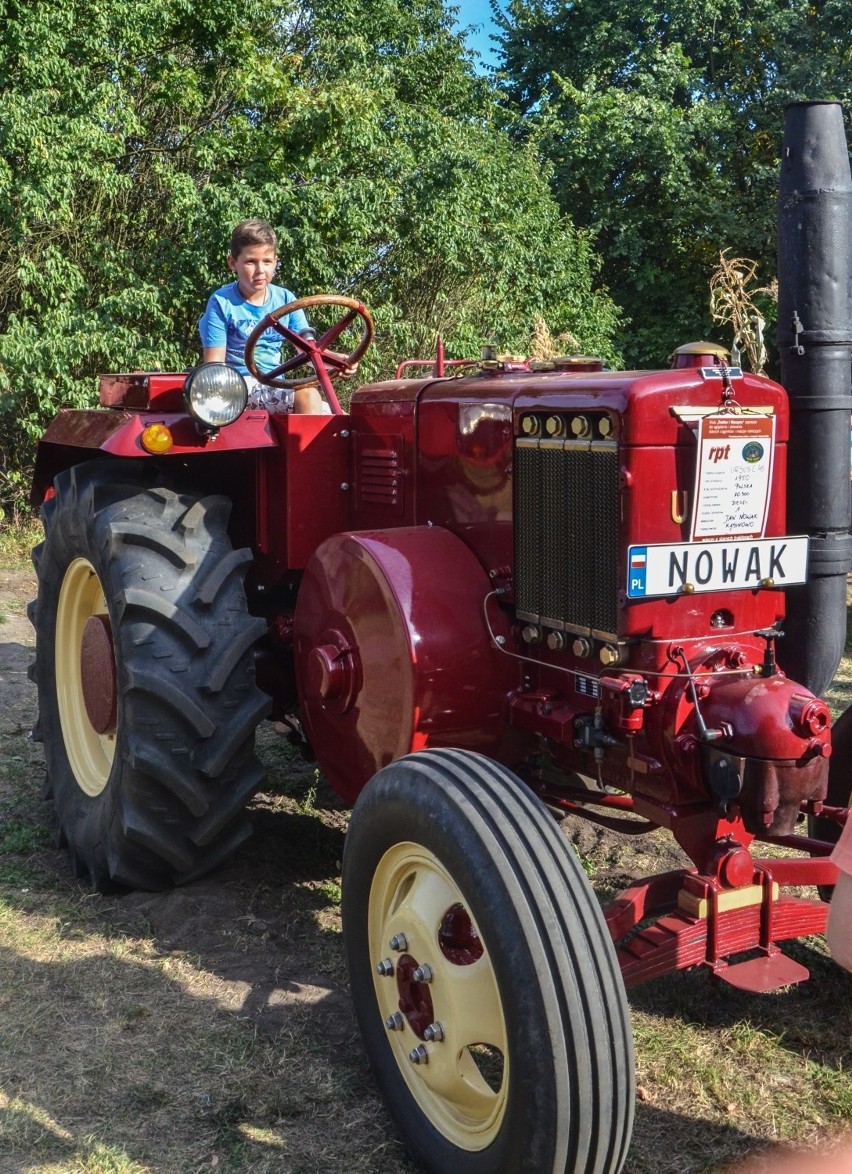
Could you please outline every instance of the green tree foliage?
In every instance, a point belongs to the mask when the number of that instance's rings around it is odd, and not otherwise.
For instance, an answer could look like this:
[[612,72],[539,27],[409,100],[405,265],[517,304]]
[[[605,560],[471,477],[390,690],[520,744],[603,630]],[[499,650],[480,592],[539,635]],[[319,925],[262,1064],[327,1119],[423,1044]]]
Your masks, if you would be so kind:
[[6,0],[0,54],[0,447],[0,496],[17,505],[23,498],[33,442],[58,406],[94,403],[98,371],[144,368],[181,369],[199,356],[195,325],[209,290],[230,278],[223,263],[230,227],[246,215],[267,218],[279,229],[283,281],[299,292],[355,292],[375,309],[380,333],[368,376],[386,375],[401,356],[432,349],[436,330],[444,331],[450,349],[468,354],[486,338],[513,350],[525,346],[535,312],[543,314],[554,331],[569,330],[589,349],[609,354],[617,316],[611,300],[596,288],[597,263],[590,234],[577,231],[556,206],[534,145],[515,143],[502,126],[492,87],[476,75],[441,0],[242,0]]
[[852,44],[847,0],[673,0],[665,5],[652,0],[510,0],[501,22],[503,85],[512,107],[521,113],[526,134],[537,138],[554,168],[554,189],[561,206],[578,224],[595,230],[605,263],[604,278],[629,321],[620,345],[636,365],[659,365],[677,343],[705,335],[710,328],[707,291],[711,271],[722,247],[757,258],[764,282],[775,272],[775,202],[784,103],[805,97],[852,99]]

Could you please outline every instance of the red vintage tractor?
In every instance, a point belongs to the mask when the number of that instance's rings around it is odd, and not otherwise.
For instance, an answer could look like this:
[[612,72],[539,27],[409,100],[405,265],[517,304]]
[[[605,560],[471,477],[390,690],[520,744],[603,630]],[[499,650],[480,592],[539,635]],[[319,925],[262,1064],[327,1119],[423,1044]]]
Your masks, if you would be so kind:
[[[632,1125],[633,1056],[625,986],[696,965],[743,989],[762,992],[808,977],[778,943],[824,929],[827,904],[788,890],[837,878],[827,856],[848,805],[848,772],[832,749],[828,707],[818,697],[835,672],[844,641],[850,546],[849,412],[849,165],[839,106],[812,102],[789,109],[780,206],[782,385],[699,354],[663,371],[615,372],[582,357],[538,363],[488,360],[359,388],[342,414],[330,383],[364,353],[373,325],[361,303],[333,298],[345,313],[314,342],[279,331],[296,350],[267,380],[286,383],[308,361],[334,409],[330,416],[271,415],[246,409],[242,377],[216,364],[186,374],[130,374],[101,380],[101,410],[60,412],[39,446],[34,492],[46,533],[34,555],[40,590],[33,608],[41,728],[58,828],[79,873],[97,887],[157,888],[191,881],[230,854],[247,834],[244,807],[263,781],[253,731],[270,714],[306,738],[331,784],[354,807],[343,862],[343,925],[354,1003],[375,1076],[416,1160],[428,1171],[618,1171],[624,1161]],[[552,813],[572,812],[633,835],[668,827],[694,866],[641,880],[603,911]],[[332,350],[355,322],[363,329],[352,356]],[[762,842],[800,850],[764,860],[754,849]]]

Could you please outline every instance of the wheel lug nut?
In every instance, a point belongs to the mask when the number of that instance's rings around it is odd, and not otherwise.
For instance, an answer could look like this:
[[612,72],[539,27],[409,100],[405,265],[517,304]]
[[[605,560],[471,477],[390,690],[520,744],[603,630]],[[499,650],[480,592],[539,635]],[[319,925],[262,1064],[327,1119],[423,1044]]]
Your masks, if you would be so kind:
[[389,947],[394,951],[401,952],[407,950],[408,946],[407,936],[403,933],[398,933],[389,941]]
[[409,1053],[409,1060],[416,1065],[428,1063],[428,1051],[422,1044],[419,1045]]
[[424,1038],[430,1042],[435,1041],[439,1042],[444,1040],[444,1030],[442,1024],[436,1021],[427,1027],[424,1032]]
[[376,970],[379,975],[383,977],[389,977],[393,975],[394,971],[394,967],[392,961],[389,959],[385,959],[377,963]]
[[391,1031],[399,1031],[403,1029],[404,1025],[404,1018],[400,1012],[395,1012],[386,1018],[385,1023],[386,1028]]
[[430,983],[433,978],[433,971],[431,966],[427,963],[423,963],[416,968],[412,975],[413,981],[420,983]]

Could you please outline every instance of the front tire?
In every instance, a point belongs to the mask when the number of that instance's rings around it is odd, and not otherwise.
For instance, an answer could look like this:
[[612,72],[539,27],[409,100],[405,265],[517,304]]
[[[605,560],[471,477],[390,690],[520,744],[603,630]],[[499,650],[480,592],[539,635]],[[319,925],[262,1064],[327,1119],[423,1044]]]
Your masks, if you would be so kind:
[[632,1129],[634,1062],[626,997],[614,953],[598,904],[574,854],[547,812],[510,771],[479,755],[455,750],[426,750],[401,759],[377,773],[359,797],[348,829],[343,863],[343,928],[354,1005],[375,1077],[413,1157],[426,1171],[492,1174],[503,1172],[613,1174],[623,1165]]
[[268,701],[254,685],[253,645],[265,629],[264,621],[248,616],[242,582],[250,552],[233,550],[226,532],[231,503],[222,496],[202,497],[153,484],[155,473],[146,463],[93,461],[71,468],[55,478],[55,495],[42,506],[46,540],[32,553],[40,590],[30,612],[36,631],[36,680],[47,769],[47,794],[54,799],[58,840],[68,845],[77,873],[102,892],[119,887],[154,890],[196,879],[230,855],[250,834],[243,807],[262,783],[263,771],[253,751],[254,728],[268,710]]

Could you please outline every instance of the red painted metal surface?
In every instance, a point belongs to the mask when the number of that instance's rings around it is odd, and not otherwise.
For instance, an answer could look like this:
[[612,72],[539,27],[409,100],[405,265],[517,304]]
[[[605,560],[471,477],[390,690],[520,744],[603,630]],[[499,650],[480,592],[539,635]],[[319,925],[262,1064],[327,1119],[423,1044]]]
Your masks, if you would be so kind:
[[[725,753],[742,761],[743,784],[737,802],[750,832],[791,832],[804,800],[825,798],[827,783],[827,757],[830,752],[829,715],[826,706],[780,672],[771,677],[754,676],[755,650],[740,642],[691,661],[690,667],[698,683],[704,722],[713,729],[729,724],[732,734],[718,743]],[[687,798],[681,780],[687,783],[687,790],[701,789],[707,755],[715,751],[700,748],[695,723],[695,704],[687,680],[673,678],[659,715],[659,723],[648,722],[649,738],[676,782],[662,794],[675,802]],[[745,659],[744,671],[736,671],[740,655]]]
[[[435,384],[425,389],[418,409],[417,519],[420,523],[446,527],[459,535],[477,556],[488,572],[512,566],[512,468],[513,414],[511,402],[505,402],[491,380],[492,399],[480,395],[482,382],[464,379],[455,386],[442,389]],[[468,396],[468,387],[477,389]]]
[[247,411],[234,423],[212,435],[205,435],[191,418],[184,413],[164,412],[130,412],[122,410],[94,410],[62,410],[47,429],[40,444],[55,444],[95,450],[114,456],[153,459],[142,447],[140,437],[143,430],[152,423],[164,424],[172,433],[175,443],[168,453],[155,459],[166,460],[181,456],[207,455],[222,452],[235,452],[274,446],[276,442],[271,432],[269,414],[261,411]]
[[434,1022],[435,1017],[430,990],[428,984],[414,980],[414,975],[420,963],[408,953],[400,956],[396,966],[396,981],[399,998],[398,1007],[412,1030],[419,1039],[424,1039],[426,1029]]
[[716,971],[717,976],[729,985],[749,993],[766,993],[807,980],[810,972],[805,967],[779,951],[770,955],[761,956],[731,965],[726,965]]
[[644,879],[620,894],[606,909],[604,915],[612,939],[617,942],[646,919],[672,909],[676,906],[678,893],[683,886],[684,870],[675,870]]
[[793,857],[781,859],[754,859],[755,868],[771,871],[773,878],[781,885],[798,887],[803,886],[831,886],[835,884],[838,876],[838,868],[824,855],[810,857]]
[[[269,462],[269,483],[266,497],[272,515],[284,507],[283,527],[286,546],[281,558],[280,569],[303,568],[322,541],[330,535],[348,527],[352,500],[350,455],[351,451],[350,432],[347,418],[290,414],[270,417],[270,423],[279,442],[279,454]],[[270,526],[270,542],[279,531],[280,522],[273,516]]]
[[483,956],[484,947],[468,912],[461,903],[457,903],[449,908],[443,916],[437,935],[437,940],[443,955],[456,966],[471,965]]
[[[489,640],[482,619],[481,600],[489,588],[488,579],[462,541],[442,529],[424,528],[336,535],[324,543],[306,568],[295,613],[295,653],[302,719],[325,772],[335,789],[350,803],[377,769],[407,752],[431,746],[456,746],[500,757],[506,734],[501,703],[511,683],[506,665]],[[338,679],[325,671],[333,661],[341,665]],[[316,663],[316,648],[322,648],[323,665]]]
[[[808,978],[808,970],[784,956],[778,948],[777,942],[824,931],[827,910],[826,903],[776,891],[776,886],[831,885],[836,879],[836,869],[825,859],[754,860],[741,846],[732,845],[718,854],[714,874],[705,876],[693,870],[678,870],[641,880],[624,892],[604,912],[626,984],[635,985],[673,971],[700,965],[708,967],[719,977],[741,989],[760,993]],[[759,895],[742,908],[725,908],[723,902],[749,886]],[[677,907],[682,893],[707,904],[704,914]],[[730,966],[727,957],[755,951],[759,956]]]
[[353,438],[352,475],[354,490],[352,525],[355,529],[380,529],[414,525],[416,498],[416,475],[415,426],[418,394],[430,381],[403,380],[398,382],[360,390],[353,399],[350,418]]
[[145,410],[177,412],[183,410],[183,394],[187,373],[133,372],[101,375],[99,381],[99,402],[104,407],[121,407],[128,410]]
[[[616,949],[626,985],[632,986],[677,970],[705,964],[723,977],[723,968],[719,965],[725,958],[760,948],[760,907],[751,907],[719,913],[715,932],[715,947],[708,952],[708,919],[693,916],[679,909],[639,931]],[[821,902],[783,896],[775,903],[774,940],[779,941],[824,932],[828,906]],[[764,990],[769,988],[760,986],[745,989]],[[773,985],[785,985],[783,980]]]

